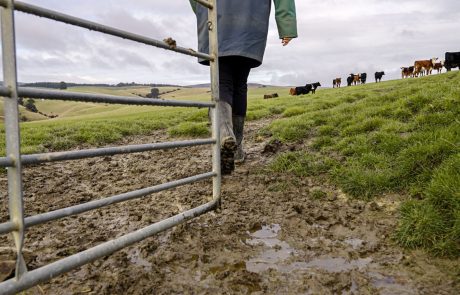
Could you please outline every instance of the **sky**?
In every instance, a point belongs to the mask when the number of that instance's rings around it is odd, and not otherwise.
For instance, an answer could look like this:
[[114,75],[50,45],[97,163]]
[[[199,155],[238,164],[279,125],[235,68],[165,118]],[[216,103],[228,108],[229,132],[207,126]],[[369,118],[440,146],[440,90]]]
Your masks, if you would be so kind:
[[[296,0],[299,37],[285,47],[281,46],[272,10],[268,40],[263,65],[251,71],[249,82],[282,86],[301,85],[319,81],[325,86],[330,86],[334,78],[340,77],[345,78],[351,73],[367,73],[372,82],[374,71],[385,71],[385,80],[400,78],[400,67],[412,65],[415,60],[428,59],[435,57],[443,59],[445,51],[460,51],[460,0],[324,0],[320,1]],[[186,85],[209,82],[209,68],[198,64],[196,58],[105,35],[80,28],[17,12],[16,25],[18,80],[22,82],[51,81],[61,81],[83,83],[103,83],[116,84],[120,82],[155,83]],[[160,40],[172,36],[180,47],[197,49],[196,20],[187,0],[137,0],[133,1],[111,0],[24,0],[22,1]],[[263,1],[259,0],[233,0],[238,1]]]

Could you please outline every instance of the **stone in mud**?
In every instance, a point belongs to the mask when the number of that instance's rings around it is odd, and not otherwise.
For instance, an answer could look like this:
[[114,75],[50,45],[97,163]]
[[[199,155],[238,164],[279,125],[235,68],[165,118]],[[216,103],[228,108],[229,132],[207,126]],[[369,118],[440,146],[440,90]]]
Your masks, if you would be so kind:
[[279,149],[280,149],[282,144],[281,141],[278,140],[274,140],[266,144],[263,150],[262,154],[273,154],[277,153]]

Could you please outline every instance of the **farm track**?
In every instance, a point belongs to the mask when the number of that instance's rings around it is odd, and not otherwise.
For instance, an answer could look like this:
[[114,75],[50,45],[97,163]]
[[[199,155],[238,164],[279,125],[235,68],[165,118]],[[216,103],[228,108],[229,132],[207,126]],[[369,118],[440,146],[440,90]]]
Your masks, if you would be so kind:
[[[460,287],[460,282],[454,277],[460,266],[459,260],[435,259],[419,251],[402,250],[392,242],[391,235],[397,223],[397,213],[400,197],[392,195],[386,196],[369,203],[349,199],[323,177],[300,178],[284,174],[274,174],[266,169],[268,163],[281,151],[298,149],[300,145],[282,146],[267,146],[269,139],[258,136],[256,131],[270,120],[249,122],[245,144],[248,152],[247,162],[223,180],[223,203],[220,212],[213,212],[163,233],[41,285],[46,294],[455,294]],[[27,168],[24,175],[26,214],[31,215],[204,172],[210,171],[210,152],[201,148],[183,149],[91,159]],[[61,220],[30,229],[26,236],[26,248],[35,254],[28,267],[34,268],[75,253],[205,202],[211,190],[211,181],[206,181]],[[129,144],[161,141],[167,137],[161,132],[147,137],[126,138],[122,143]],[[4,174],[0,180],[1,201],[0,216],[5,222],[6,210],[6,182]],[[11,239],[1,236],[0,247],[12,245]],[[327,194],[315,198],[315,192],[321,191]]]

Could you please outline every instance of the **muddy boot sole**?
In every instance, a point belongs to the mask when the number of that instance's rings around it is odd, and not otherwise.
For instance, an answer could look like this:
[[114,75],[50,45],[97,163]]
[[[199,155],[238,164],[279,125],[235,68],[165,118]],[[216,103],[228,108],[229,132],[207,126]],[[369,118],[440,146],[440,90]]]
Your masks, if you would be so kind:
[[237,148],[235,140],[232,138],[227,138],[222,141],[221,146],[221,174],[224,175],[229,175],[235,168],[234,156]]

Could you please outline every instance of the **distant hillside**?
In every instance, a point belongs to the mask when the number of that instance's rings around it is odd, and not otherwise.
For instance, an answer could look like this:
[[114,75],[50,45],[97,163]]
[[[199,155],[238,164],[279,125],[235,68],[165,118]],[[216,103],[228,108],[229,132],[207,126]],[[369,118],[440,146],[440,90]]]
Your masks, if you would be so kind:
[[64,82],[44,82],[22,83],[17,83],[24,87],[50,88],[53,89],[60,89],[63,83],[68,87],[133,87],[137,86],[146,87],[182,87],[182,86],[170,84],[166,84],[146,83],[145,84],[132,82],[130,83],[121,82],[117,84],[105,84],[101,83],[97,84]]
[[[267,85],[256,83],[248,83],[248,87],[251,88],[257,88],[274,87],[278,87],[280,86]],[[185,87],[192,88],[210,88],[210,83],[205,83],[203,84],[197,84],[185,86]]]

